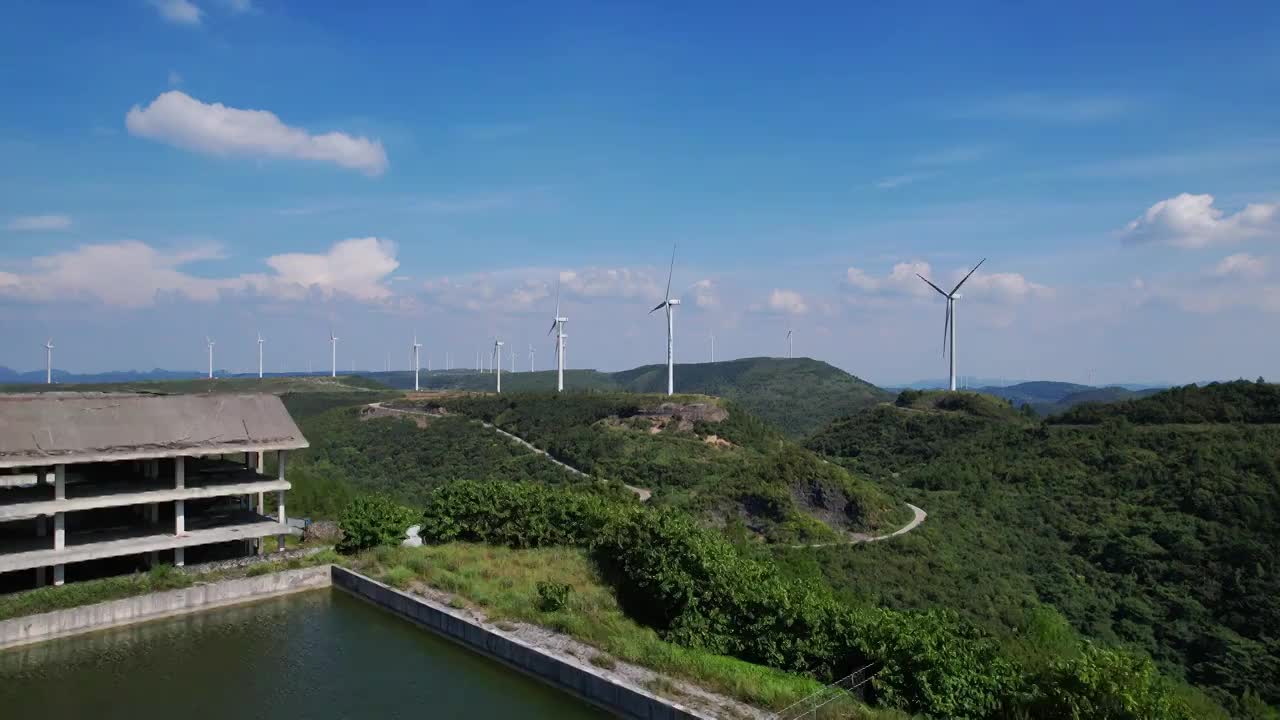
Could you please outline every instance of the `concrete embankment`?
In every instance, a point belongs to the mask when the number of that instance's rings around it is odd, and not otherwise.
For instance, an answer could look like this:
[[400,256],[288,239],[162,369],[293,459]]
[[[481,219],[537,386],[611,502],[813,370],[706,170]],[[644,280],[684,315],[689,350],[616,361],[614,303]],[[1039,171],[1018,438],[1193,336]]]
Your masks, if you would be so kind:
[[467,648],[503,663],[622,717],[640,720],[709,720],[710,716],[703,715],[683,706],[652,694],[638,687],[629,686],[604,677],[586,664],[578,665],[475,622],[453,609],[426,599],[399,591],[357,573],[333,566],[333,586],[393,612]]
[[262,599],[331,585],[330,565],[322,565],[245,578],[222,581],[29,616],[0,621],[0,649],[64,637],[117,626],[152,620]]

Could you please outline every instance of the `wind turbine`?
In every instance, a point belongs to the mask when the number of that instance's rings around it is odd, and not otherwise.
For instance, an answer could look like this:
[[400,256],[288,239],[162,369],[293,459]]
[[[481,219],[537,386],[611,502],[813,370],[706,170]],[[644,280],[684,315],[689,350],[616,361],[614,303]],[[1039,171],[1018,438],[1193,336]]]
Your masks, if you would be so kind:
[[258,375],[259,379],[263,379],[263,346],[264,340],[259,332],[257,336],[258,356]]
[[336,378],[336,344],[339,338],[335,336],[331,328],[330,334],[331,354],[331,377]]
[[674,335],[674,310],[681,300],[671,297],[671,284],[673,273],[676,248],[673,244],[673,251],[666,292],[663,301],[651,310],[649,314],[665,308],[667,320],[667,362],[668,372],[667,395],[674,395],[674,349],[673,345]]
[[510,372],[514,374],[515,373],[516,357],[516,352],[513,347],[509,349],[510,365]]
[[709,334],[710,341],[711,357],[711,362],[715,364],[715,336],[713,332]]
[[412,349],[412,358],[414,373],[414,390],[419,392],[419,351],[422,346],[418,341],[415,333],[411,347]]
[[213,379],[213,349],[216,342],[207,336],[206,339],[208,351],[208,378]]
[[52,384],[52,351],[54,347],[52,342],[52,338],[48,338],[43,347],[46,349],[46,384]]
[[502,348],[504,344],[501,340],[495,339],[492,358],[494,371],[496,376],[496,392],[501,394]]
[[955,348],[956,344],[955,335],[955,325],[956,327],[954,301],[962,297],[958,292],[961,287],[985,261],[985,257],[948,293],[917,272],[917,276],[940,294],[946,299],[946,314],[944,324],[944,337],[943,354],[947,356],[949,350],[949,390],[955,391],[957,387]]
[[[560,289],[560,283],[558,279],[557,284],[555,313],[552,326],[548,333],[549,336],[553,330],[556,334],[556,343],[555,350],[557,373],[557,392],[564,392],[564,349],[567,336],[564,332],[564,323],[567,322],[567,317],[563,317],[560,312],[560,303],[559,299]],[[531,365],[532,363],[532,347],[531,349]]]
[[529,359],[530,373],[534,373],[535,369],[534,359],[535,355],[535,349],[532,343],[529,346]]
[[788,345],[788,359],[793,358],[793,329],[788,329],[786,336],[787,341]]

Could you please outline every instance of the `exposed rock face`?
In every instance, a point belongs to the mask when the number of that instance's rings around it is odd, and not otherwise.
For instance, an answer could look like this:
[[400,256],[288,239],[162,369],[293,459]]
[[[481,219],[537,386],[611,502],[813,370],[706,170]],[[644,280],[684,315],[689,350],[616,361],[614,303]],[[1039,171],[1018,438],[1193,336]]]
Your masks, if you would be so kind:
[[318,542],[328,544],[335,544],[343,538],[343,533],[339,525],[336,521],[326,520],[322,520],[311,523],[304,531],[304,539],[309,542]]
[[720,422],[728,418],[728,412],[723,408],[711,403],[690,403],[686,404],[665,402],[655,408],[646,409],[641,411],[640,416],[678,418],[685,421],[694,422]]

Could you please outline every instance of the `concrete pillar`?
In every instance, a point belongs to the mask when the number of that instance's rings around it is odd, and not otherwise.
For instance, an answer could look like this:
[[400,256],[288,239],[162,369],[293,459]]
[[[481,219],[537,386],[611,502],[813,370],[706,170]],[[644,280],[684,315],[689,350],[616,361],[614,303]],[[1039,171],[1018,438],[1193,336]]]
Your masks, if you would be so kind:
[[65,573],[63,564],[55,564],[53,573],[54,579],[53,584],[56,586],[60,586],[64,584],[64,577]]
[[174,474],[175,480],[175,489],[185,489],[185,457],[180,456],[174,459],[175,465],[175,470]]
[[[282,524],[286,522],[285,494],[283,490],[279,490],[277,496],[277,506],[278,522]],[[278,547],[279,552],[285,550],[285,535],[282,534],[277,537]]]
[[265,474],[265,453],[261,452],[255,453],[256,459],[256,472],[259,474]]
[[[185,500],[180,499],[174,501],[175,522],[174,529],[176,536],[185,535]],[[174,480],[176,489],[185,489],[185,458],[179,455],[175,460]],[[185,552],[183,548],[177,548],[174,552],[174,565],[180,567],[185,564]]]
[[62,550],[65,546],[65,513],[61,512],[54,513],[54,550]]
[[[39,514],[35,519],[37,537],[47,537],[47,529],[45,516]],[[46,583],[46,568],[40,567],[36,569],[36,587],[44,587]],[[41,476],[40,483],[45,482]],[[43,476],[43,471],[39,474]]]
[[279,480],[285,480],[286,476],[287,451],[283,450],[277,451],[278,468],[278,472],[277,476]]
[[175,535],[181,535],[185,534],[185,500],[175,500]]
[[66,464],[59,464],[55,466],[55,500],[65,500],[65,486]]

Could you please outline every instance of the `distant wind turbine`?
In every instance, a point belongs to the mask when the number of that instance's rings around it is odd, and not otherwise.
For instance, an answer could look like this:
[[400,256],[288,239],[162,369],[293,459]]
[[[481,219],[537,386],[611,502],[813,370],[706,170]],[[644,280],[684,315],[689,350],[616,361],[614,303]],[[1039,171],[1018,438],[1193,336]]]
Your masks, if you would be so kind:
[[414,375],[414,390],[419,391],[419,352],[422,345],[418,342],[415,333],[411,347],[412,349],[412,359]]
[[535,349],[533,344],[529,344],[529,361],[530,373],[533,373],[535,370],[535,365],[534,361],[535,355]]
[[216,342],[207,336],[206,339],[208,351],[208,378],[213,379],[213,349]]
[[516,352],[513,347],[509,349],[510,365],[510,372],[514,374],[515,372],[516,356]]
[[331,353],[331,377],[336,378],[336,344],[339,338],[335,335],[331,329],[330,333]]
[[715,348],[715,336],[713,332],[709,334],[710,341],[711,359],[711,363],[715,363],[716,359]]
[[48,338],[43,347],[46,349],[46,384],[52,384],[52,351],[54,347],[52,342],[52,338]]
[[557,280],[556,300],[555,313],[552,326],[547,335],[554,331],[556,335],[555,355],[557,372],[557,391],[562,393],[564,389],[565,347],[565,341],[567,336],[564,332],[564,324],[568,318],[561,315],[559,298],[560,292],[560,281]]
[[492,358],[496,379],[496,392],[501,394],[502,353],[503,341],[495,339]]
[[946,299],[946,314],[944,324],[944,339],[943,352],[944,356],[949,356],[949,390],[953,391],[957,390],[956,359],[955,355],[956,349],[955,329],[956,323],[954,301],[962,297],[958,292],[961,287],[976,271],[985,261],[985,257],[948,293],[944,291],[919,273],[916,275]]
[[257,335],[258,359],[258,375],[259,379],[263,379],[263,347],[264,339],[259,332]]
[[788,329],[786,336],[787,341],[788,345],[788,359],[793,358],[793,329]]
[[667,320],[667,362],[668,372],[667,395],[674,395],[674,308],[680,304],[680,299],[671,297],[671,287],[676,249],[674,244],[666,292],[663,301],[651,310],[650,314],[660,309],[665,309]]

